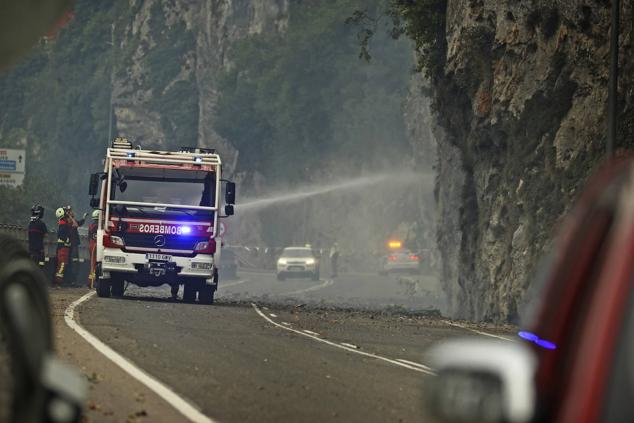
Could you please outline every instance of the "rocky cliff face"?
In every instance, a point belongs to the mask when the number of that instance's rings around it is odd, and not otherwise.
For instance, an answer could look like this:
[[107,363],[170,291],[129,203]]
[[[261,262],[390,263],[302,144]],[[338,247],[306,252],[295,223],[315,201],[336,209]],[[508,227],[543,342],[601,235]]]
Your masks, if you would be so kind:
[[[451,299],[451,312],[454,316],[474,319],[515,320],[536,263],[555,231],[557,221],[573,201],[593,168],[604,155],[607,100],[610,2],[542,1],[503,2],[495,0],[449,0],[447,10],[447,46],[445,72],[433,81],[436,116],[445,133],[438,136],[439,178],[437,193],[440,211],[438,241],[443,257],[443,283]],[[632,11],[630,2],[622,2],[621,20],[620,147],[632,146]]]
[[221,0],[194,1],[190,0],[161,1],[157,0],[130,0],[131,18],[114,31],[116,50],[120,57],[115,68],[113,101],[116,120],[116,128],[120,134],[130,136],[136,141],[148,146],[168,146],[175,147],[186,144],[217,148],[223,156],[226,170],[232,171],[239,154],[230,144],[216,133],[212,125],[217,99],[217,78],[229,64],[226,53],[233,42],[249,34],[271,31],[283,31],[287,23],[288,0],[253,0],[249,1]]
[[[403,104],[404,120],[406,128],[406,137],[412,149],[413,168],[423,173],[433,172],[435,167],[438,163],[438,151],[437,140],[443,139],[443,130],[436,125],[431,107],[431,88],[428,80],[420,74],[414,74],[410,80],[409,91]],[[430,184],[419,184],[416,194],[417,198],[416,204],[418,213],[417,225],[419,230],[417,235],[420,243],[430,249],[425,259],[430,268],[435,272],[439,271],[443,262],[436,242],[437,224],[436,210],[439,202],[434,196],[434,186]]]

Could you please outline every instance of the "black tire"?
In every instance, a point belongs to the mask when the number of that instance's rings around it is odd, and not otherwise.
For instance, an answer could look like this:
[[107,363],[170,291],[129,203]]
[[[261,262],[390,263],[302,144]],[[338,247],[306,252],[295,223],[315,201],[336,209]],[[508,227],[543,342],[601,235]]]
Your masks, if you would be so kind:
[[100,277],[101,273],[101,264],[97,262],[96,273],[96,282],[95,284],[98,297],[105,298],[109,298],[111,295],[111,279],[104,279]]
[[96,282],[96,290],[98,297],[105,298],[109,298],[111,295],[111,288],[110,281],[111,280],[98,278]]
[[204,304],[211,305],[214,303],[215,287],[211,285],[209,285],[203,284],[203,285],[199,290],[199,300],[201,304]]
[[125,287],[125,282],[122,278],[118,277],[113,277],[111,280],[111,293],[113,297],[122,297],[124,293]]
[[198,280],[198,298],[200,303],[210,305],[214,303],[214,295],[219,283],[219,273],[218,268],[215,268],[213,274],[213,279],[214,285],[207,285],[204,279]]
[[286,277],[283,273],[278,273],[277,276],[277,280],[282,281],[283,281],[287,278]]
[[193,281],[188,281],[184,283],[183,297],[183,301],[187,303],[194,303],[196,299],[197,287],[195,282]]

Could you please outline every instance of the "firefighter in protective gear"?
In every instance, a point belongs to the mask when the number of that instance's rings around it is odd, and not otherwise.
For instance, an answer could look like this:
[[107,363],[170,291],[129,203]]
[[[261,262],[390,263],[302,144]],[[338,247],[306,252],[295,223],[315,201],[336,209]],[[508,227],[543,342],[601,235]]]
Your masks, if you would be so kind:
[[89,241],[90,259],[89,287],[92,290],[94,283],[96,279],[96,257],[97,235],[98,224],[100,216],[100,211],[95,209],[92,213],[92,220],[89,225],[88,232]]
[[66,211],[62,208],[58,208],[56,211],[56,216],[58,220],[57,243],[57,263],[55,277],[55,282],[57,287],[60,287],[64,281],[68,268],[70,255],[71,241],[70,239],[71,225],[66,215]]
[[84,224],[87,213],[85,213],[82,219],[76,219],[73,211],[70,205],[65,207],[66,217],[70,225],[70,243],[71,241],[68,275],[70,281],[73,286],[77,283],[77,275],[79,267],[79,253],[80,239],[78,229],[80,227]]
[[45,209],[40,205],[34,205],[31,210],[31,216],[28,228],[28,241],[29,253],[32,259],[42,268],[45,264],[45,260],[44,241],[48,231],[46,224],[41,220]]

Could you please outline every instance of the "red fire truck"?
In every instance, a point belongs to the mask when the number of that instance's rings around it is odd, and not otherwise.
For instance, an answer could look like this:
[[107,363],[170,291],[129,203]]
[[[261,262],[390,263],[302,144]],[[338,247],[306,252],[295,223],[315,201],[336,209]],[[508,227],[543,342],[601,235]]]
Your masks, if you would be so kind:
[[[116,138],[107,152],[104,171],[91,175],[89,193],[92,197],[90,206],[101,210],[97,231],[96,264],[96,289],[99,297],[123,296],[125,282],[144,287],[168,284],[173,287],[184,285],[183,301],[194,302],[197,298],[202,303],[212,304],[218,284],[218,270],[216,264],[220,256],[221,242],[217,237],[219,219],[234,214],[235,184],[222,179],[222,162],[215,150],[198,148],[183,148],[175,152],[147,150],[132,146],[126,138]],[[223,182],[225,187],[223,200],[220,196]],[[219,215],[222,207],[225,215]]]

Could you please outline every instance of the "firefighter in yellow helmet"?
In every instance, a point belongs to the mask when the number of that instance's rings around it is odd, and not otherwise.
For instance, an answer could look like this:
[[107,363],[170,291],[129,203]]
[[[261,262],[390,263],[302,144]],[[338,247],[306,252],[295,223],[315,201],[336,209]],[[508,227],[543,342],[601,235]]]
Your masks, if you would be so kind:
[[72,286],[76,286],[79,263],[79,255],[80,237],[77,229],[82,226],[85,222],[87,214],[86,212],[81,219],[77,219],[70,205],[65,207],[66,219],[68,220],[70,227],[70,240],[71,244],[70,249],[70,254],[67,280],[69,280]]
[[58,208],[55,213],[58,222],[57,239],[57,261],[55,277],[55,283],[56,287],[60,287],[64,281],[66,273],[68,269],[71,243],[70,237],[71,225],[64,208]]

